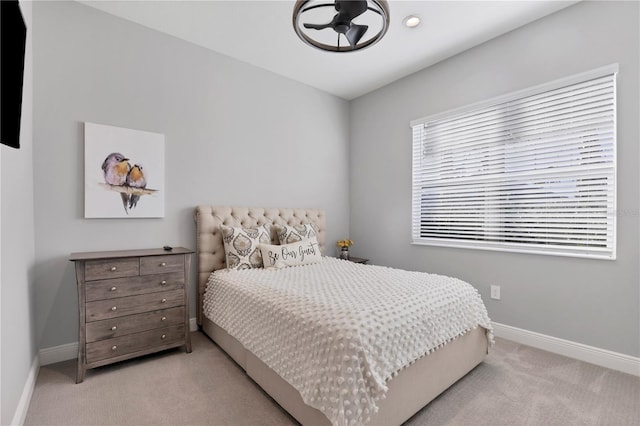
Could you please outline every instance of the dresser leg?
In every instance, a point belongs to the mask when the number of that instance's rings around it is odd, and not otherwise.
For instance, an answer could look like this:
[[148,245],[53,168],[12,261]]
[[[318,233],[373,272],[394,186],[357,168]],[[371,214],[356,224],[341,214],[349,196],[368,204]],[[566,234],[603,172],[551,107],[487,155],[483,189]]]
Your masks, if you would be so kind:
[[191,339],[190,332],[187,332],[187,336],[185,344],[185,348],[187,353],[191,353],[192,352]]
[[85,370],[86,371],[80,360],[79,359],[77,365],[76,380],[76,384],[81,383],[83,382],[85,374]]

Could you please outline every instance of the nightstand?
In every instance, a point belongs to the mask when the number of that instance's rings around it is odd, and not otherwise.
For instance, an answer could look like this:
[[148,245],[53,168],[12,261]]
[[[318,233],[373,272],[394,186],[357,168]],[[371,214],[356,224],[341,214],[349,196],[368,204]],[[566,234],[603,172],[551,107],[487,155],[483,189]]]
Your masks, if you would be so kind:
[[181,247],[177,247],[170,251],[158,249],[74,253],[69,257],[75,264],[79,306],[79,333],[76,384],[84,380],[85,370],[183,345],[187,352],[191,352],[191,345],[189,325],[188,290],[189,275],[192,251]]
[[361,264],[365,264],[370,261],[369,260],[369,259],[354,257],[355,256],[350,256],[348,260],[352,262]]

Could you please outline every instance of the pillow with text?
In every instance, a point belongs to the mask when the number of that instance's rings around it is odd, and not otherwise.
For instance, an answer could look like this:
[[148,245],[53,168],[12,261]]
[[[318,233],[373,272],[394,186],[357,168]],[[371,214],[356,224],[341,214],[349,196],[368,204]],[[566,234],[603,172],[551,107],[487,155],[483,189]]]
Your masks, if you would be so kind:
[[314,236],[313,238],[289,244],[279,245],[261,244],[259,245],[265,269],[277,269],[286,267],[303,265],[315,263],[322,261],[320,249],[317,239]]

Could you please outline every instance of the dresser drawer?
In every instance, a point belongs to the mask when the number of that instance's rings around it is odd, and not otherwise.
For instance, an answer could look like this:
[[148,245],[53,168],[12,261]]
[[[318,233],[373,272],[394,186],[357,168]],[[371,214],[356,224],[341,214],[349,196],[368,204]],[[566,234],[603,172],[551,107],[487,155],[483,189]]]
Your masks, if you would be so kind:
[[86,354],[87,364],[105,359],[119,356],[152,348],[166,346],[178,342],[183,341],[185,337],[185,325],[181,324],[154,330],[142,332],[86,344]]
[[140,259],[140,275],[158,274],[162,273],[184,271],[184,255],[166,255],[164,256],[159,256],[145,257]]
[[171,273],[105,280],[86,282],[85,295],[87,301],[91,301],[123,297],[133,295],[184,288],[184,273],[180,272]]
[[86,304],[86,321],[89,322],[119,317],[162,309],[185,305],[184,289],[170,291],[158,292],[133,296],[103,300],[88,302]]
[[122,259],[111,259],[86,261],[85,266],[85,281],[135,276],[139,275],[139,267],[140,263],[138,258],[124,258]]
[[118,337],[130,334],[169,326],[170,325],[183,324],[185,320],[185,307],[176,307],[140,314],[132,315],[105,320],[91,322],[86,325],[86,342],[91,342]]

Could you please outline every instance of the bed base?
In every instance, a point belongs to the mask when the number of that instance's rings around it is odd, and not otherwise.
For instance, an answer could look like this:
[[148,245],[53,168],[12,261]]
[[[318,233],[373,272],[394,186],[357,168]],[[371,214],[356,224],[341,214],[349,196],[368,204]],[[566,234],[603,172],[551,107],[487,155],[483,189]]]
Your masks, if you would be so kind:
[[[484,328],[478,327],[409,366],[389,381],[387,395],[379,404],[379,410],[372,418],[370,425],[400,425],[483,361],[487,353],[488,345]],[[231,357],[256,383],[301,424],[317,426],[331,424],[327,417],[320,411],[304,403],[298,391],[249,351],[239,342],[223,329],[205,317],[202,324],[203,331]]]

